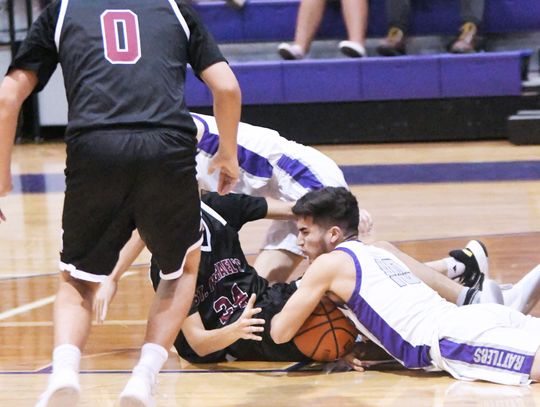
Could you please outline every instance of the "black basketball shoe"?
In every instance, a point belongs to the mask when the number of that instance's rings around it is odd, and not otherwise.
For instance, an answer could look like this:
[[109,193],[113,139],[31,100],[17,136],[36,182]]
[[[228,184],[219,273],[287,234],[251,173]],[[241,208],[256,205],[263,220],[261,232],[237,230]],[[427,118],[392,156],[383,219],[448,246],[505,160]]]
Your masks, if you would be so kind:
[[449,255],[457,261],[462,263],[465,265],[465,269],[463,273],[456,277],[459,283],[467,287],[482,290],[482,286],[485,278],[487,278],[489,273],[488,254],[486,247],[480,240],[470,240],[464,249],[450,251]]

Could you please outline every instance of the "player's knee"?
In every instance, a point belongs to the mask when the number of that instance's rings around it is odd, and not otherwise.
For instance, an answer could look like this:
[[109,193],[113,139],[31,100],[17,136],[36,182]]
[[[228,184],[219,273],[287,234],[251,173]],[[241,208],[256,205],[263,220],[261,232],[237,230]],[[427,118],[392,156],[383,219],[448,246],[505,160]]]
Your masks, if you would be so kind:
[[540,347],[536,352],[535,356],[531,370],[530,377],[530,379],[536,382],[540,382]]

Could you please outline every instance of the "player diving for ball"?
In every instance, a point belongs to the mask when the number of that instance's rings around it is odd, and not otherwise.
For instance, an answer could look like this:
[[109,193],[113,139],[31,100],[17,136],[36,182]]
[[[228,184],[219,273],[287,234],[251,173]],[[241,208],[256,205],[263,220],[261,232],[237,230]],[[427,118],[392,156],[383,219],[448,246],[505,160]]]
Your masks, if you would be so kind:
[[[292,219],[291,203],[264,198],[232,194],[221,197],[213,192],[202,195],[202,215],[204,230],[204,238],[194,300],[188,317],[174,345],[181,357],[191,362],[216,362],[228,359],[282,361],[302,361],[307,359],[298,349],[292,340],[278,346],[269,335],[271,319],[283,306],[287,300],[297,289],[297,282],[271,284],[248,264],[240,244],[238,232],[245,223],[263,218],[276,219]],[[95,305],[99,323],[105,318],[107,308],[115,293],[119,279],[145,246],[138,235],[134,235],[122,252],[118,263],[113,272],[97,292]],[[479,292],[474,288],[466,288],[428,268],[422,275],[448,296],[449,301],[457,301],[461,292]],[[465,275],[470,278],[481,272],[474,254],[465,268]],[[152,261],[151,276],[155,288],[159,283],[159,271]],[[382,356],[369,349],[369,360]],[[480,299],[481,295],[465,295],[470,299]],[[537,274],[537,286],[540,278]],[[405,255],[393,248],[400,255]]]
[[[456,379],[471,380],[484,380],[497,383],[518,385],[540,380],[540,320],[499,304],[476,304],[460,307],[445,300],[417,277],[417,271],[428,272],[428,267],[407,256],[396,257],[392,250],[365,244],[357,239],[358,205],[355,197],[347,189],[327,187],[307,194],[298,201],[293,208],[299,230],[299,244],[312,263],[303,275],[302,283],[289,299],[280,313],[274,316],[271,323],[271,337],[277,344],[290,341],[324,296],[328,296],[341,305],[362,334],[381,347],[407,368],[449,372]],[[358,358],[351,361],[353,368],[363,370],[362,361]]]
[[[238,129],[238,158],[240,169],[239,179],[232,192],[276,199],[289,202],[295,201],[311,190],[319,189],[325,186],[339,186],[348,188],[342,172],[335,162],[316,149],[282,138],[276,130],[240,122]],[[528,295],[522,286],[536,286],[531,276],[519,286],[510,290],[508,285],[504,286],[502,299],[499,288],[492,280],[483,281],[488,275],[487,251],[479,241],[470,241],[464,250],[457,250],[441,261],[431,262],[428,266],[457,280],[471,290],[461,289],[455,302],[459,305],[477,302],[504,302],[525,313],[531,308],[526,303]],[[262,249],[255,261],[254,266],[260,276],[264,277],[271,283],[288,281],[293,270],[303,258],[302,251],[296,242],[298,231],[294,220],[273,220],[266,236],[266,240]],[[198,181],[203,190],[216,191],[218,178],[216,173],[210,174],[208,170],[211,159],[215,155],[218,139],[218,128],[214,116],[191,113],[197,128],[198,149],[197,160]],[[368,233],[374,225],[369,212],[360,209],[360,229]],[[438,290],[445,290],[446,280],[437,279],[431,283],[443,282],[442,287],[433,287]],[[451,285],[447,294],[451,298],[458,285]]]

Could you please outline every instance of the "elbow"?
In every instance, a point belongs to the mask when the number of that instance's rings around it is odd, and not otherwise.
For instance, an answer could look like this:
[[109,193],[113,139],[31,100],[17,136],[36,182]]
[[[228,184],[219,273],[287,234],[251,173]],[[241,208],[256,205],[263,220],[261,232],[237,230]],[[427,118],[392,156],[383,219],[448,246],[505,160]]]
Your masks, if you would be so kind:
[[219,100],[225,100],[229,102],[234,102],[240,104],[241,100],[241,91],[238,83],[235,79],[234,81],[229,81],[222,84],[213,91],[213,95],[214,99]]
[[270,335],[273,341],[277,344],[282,344],[287,342],[291,340],[294,335],[281,324],[277,321],[273,320],[271,326]]
[[195,344],[189,343],[189,344],[194,352],[200,357],[204,357],[210,354],[211,353],[206,347],[202,346],[199,344]]

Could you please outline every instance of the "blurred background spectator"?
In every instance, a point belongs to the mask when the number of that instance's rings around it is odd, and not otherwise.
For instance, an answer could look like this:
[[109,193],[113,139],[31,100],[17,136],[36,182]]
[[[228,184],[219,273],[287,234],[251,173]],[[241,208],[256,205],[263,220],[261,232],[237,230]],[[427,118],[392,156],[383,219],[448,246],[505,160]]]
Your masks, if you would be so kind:
[[[278,47],[278,52],[281,57],[288,60],[301,59],[309,52],[311,44],[319,27],[322,20],[327,0],[301,0],[297,17],[295,36],[293,43],[281,43]],[[341,0],[342,12],[348,36],[348,40],[341,41],[338,46],[340,50],[344,55],[356,58],[366,56],[366,51],[364,45],[367,26],[368,6],[367,0]]]
[[[396,56],[406,54],[406,36],[410,18],[411,4],[411,0],[386,0],[386,11],[389,28],[387,36],[377,48],[377,52],[381,55],[386,56]],[[479,47],[478,28],[482,21],[484,10],[485,0],[461,0],[460,8],[462,23],[458,37],[449,45],[449,51],[455,53],[469,53],[477,51]]]

